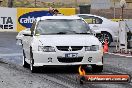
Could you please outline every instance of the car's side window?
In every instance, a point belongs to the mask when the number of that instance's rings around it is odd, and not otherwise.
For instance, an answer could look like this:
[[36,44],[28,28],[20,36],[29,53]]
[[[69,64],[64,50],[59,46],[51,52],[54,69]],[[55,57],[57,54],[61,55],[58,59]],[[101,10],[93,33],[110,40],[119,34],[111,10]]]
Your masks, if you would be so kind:
[[92,24],[102,24],[102,19],[98,18],[99,17],[89,16],[83,15],[79,15],[79,17],[82,17],[87,23]]
[[95,24],[102,24],[103,20],[97,17],[95,17]]
[[35,28],[36,22],[34,21],[32,25],[30,31],[31,29],[31,34],[33,34]]

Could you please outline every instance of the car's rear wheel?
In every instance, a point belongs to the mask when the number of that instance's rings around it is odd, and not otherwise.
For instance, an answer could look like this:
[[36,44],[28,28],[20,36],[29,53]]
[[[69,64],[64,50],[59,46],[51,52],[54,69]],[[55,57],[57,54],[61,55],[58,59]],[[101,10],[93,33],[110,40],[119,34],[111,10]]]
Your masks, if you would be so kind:
[[102,72],[103,70],[103,65],[92,65],[92,71],[95,72]]
[[25,61],[26,58],[24,50],[23,51],[23,67],[28,68],[29,68],[30,65]]
[[106,39],[109,46],[110,45],[112,41],[112,37],[110,33],[106,32],[102,32],[101,34],[97,34],[96,36],[103,45],[104,45],[105,41]]
[[32,73],[36,73],[37,71],[35,66],[33,66],[34,62],[33,57],[32,48],[30,48],[30,69]]

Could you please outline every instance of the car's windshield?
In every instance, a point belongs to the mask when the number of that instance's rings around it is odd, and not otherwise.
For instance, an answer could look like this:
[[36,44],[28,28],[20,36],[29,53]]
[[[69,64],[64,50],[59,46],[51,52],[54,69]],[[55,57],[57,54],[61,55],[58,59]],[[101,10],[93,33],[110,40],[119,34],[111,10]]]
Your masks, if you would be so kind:
[[83,20],[77,19],[51,19],[49,20],[42,20],[38,22],[36,30],[36,34],[41,34],[39,35],[48,34],[81,34],[90,33],[90,29],[87,23],[86,24]]

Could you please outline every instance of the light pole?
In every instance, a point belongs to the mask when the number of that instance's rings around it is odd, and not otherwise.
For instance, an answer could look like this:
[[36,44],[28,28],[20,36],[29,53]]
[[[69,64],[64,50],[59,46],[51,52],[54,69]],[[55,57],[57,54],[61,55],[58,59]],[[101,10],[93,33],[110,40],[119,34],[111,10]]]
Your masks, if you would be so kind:
[[114,1],[114,20],[115,18],[115,0]]
[[124,19],[123,14],[123,10],[126,6],[126,1],[124,0],[120,0],[121,12],[121,17],[122,15],[121,19],[123,20]]

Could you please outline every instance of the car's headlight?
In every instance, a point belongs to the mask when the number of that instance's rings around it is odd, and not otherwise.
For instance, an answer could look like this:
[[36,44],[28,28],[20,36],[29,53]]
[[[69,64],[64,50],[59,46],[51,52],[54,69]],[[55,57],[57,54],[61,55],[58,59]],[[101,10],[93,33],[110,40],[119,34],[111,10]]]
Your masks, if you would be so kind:
[[91,46],[87,46],[85,47],[85,51],[95,51],[99,50],[99,45],[93,45]]
[[55,52],[55,48],[51,46],[38,46],[38,51],[49,52]]

